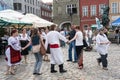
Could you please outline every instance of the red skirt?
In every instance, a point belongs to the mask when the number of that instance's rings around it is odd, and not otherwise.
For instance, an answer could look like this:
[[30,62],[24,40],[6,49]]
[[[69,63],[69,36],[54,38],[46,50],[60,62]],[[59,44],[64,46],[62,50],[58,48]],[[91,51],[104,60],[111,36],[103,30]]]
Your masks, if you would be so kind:
[[[17,63],[21,61],[21,55],[20,51],[15,50],[10,46],[9,46],[6,48],[10,48],[10,55],[11,63],[13,64]],[[6,59],[7,61],[7,58]]]

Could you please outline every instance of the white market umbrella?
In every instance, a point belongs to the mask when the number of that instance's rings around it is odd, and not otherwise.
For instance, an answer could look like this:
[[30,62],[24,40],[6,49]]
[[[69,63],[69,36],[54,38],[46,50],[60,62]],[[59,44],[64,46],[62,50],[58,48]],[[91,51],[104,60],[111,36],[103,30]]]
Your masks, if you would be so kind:
[[0,12],[0,17],[10,19],[16,20],[20,20],[24,15],[22,13],[9,9],[1,11]]
[[30,23],[33,23],[34,27],[46,27],[51,25],[55,23],[53,23],[51,22],[43,19],[33,14],[27,14],[20,20],[22,21]]

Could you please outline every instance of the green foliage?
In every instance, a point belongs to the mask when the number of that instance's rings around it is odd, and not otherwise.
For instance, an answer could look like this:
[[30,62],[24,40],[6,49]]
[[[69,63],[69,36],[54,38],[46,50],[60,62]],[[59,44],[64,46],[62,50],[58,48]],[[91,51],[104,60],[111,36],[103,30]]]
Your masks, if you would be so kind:
[[109,16],[109,6],[107,6],[102,10],[104,11],[102,17],[102,25],[106,27],[107,26],[108,26],[110,21]]

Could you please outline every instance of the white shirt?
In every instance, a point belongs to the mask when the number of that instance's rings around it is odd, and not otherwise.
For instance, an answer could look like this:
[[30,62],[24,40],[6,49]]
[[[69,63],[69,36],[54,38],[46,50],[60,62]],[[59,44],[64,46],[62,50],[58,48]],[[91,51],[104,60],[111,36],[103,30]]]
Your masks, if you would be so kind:
[[64,31],[60,31],[60,34],[64,36],[65,36],[65,32]]
[[105,34],[103,35],[98,34],[96,37],[96,46],[97,52],[103,55],[107,54],[108,52],[108,50],[109,44],[102,44],[102,45],[99,43],[105,43],[109,42],[109,41],[106,35]]
[[87,36],[87,37],[92,38],[92,30],[86,30],[85,32]]
[[83,33],[81,31],[77,31],[79,32],[76,32],[75,36],[77,36],[75,45],[78,46],[82,46],[83,44]]
[[30,41],[30,39],[29,35],[25,34],[24,38],[22,33],[21,35],[20,33],[19,38],[19,40],[26,40]]
[[61,40],[67,42],[67,39],[58,32],[56,31],[50,31],[47,35],[47,37],[45,45],[45,46],[47,50],[47,45],[50,44],[59,44],[60,46],[60,41],[58,40]]
[[42,38],[46,40],[46,33],[44,32],[42,32]]

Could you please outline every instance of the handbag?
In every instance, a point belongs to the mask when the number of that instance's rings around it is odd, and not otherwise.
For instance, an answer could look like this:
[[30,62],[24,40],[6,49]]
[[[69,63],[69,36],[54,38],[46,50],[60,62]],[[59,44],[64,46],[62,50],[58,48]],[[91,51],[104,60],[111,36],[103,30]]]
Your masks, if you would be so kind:
[[40,44],[32,46],[32,49],[33,53],[37,53],[40,52]]
[[46,50],[42,42],[41,41],[40,53],[41,55],[45,55],[46,54]]
[[40,41],[41,45],[40,49],[40,53],[41,55],[45,55],[46,53],[46,51],[43,40],[42,39],[40,35],[41,40],[40,38]]

